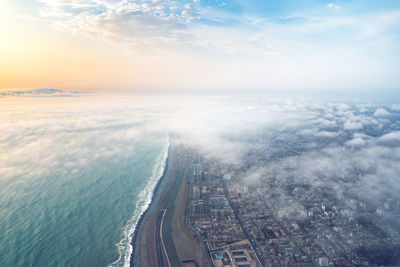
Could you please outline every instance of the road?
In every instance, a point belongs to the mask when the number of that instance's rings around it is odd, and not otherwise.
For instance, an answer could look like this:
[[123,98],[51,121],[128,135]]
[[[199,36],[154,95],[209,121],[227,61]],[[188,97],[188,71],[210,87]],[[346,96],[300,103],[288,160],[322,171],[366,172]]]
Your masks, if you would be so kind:
[[163,209],[159,212],[156,224],[156,248],[157,256],[158,266],[163,267],[169,267],[171,266],[168,258],[164,244],[162,237],[162,227],[164,216],[166,211],[167,210]]
[[213,262],[211,257],[210,254],[207,243],[206,241],[202,241],[202,245],[203,253],[206,255],[208,266],[213,266]]

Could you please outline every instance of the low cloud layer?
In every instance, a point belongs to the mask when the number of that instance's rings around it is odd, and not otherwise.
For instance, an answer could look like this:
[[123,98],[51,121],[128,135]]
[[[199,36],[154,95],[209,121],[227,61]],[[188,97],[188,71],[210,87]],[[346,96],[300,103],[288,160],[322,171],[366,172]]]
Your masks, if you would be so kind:
[[[62,177],[67,184],[78,174],[86,175],[85,169],[101,165],[98,169],[107,172],[109,166],[113,166],[113,173],[122,163],[129,170],[129,162],[139,162],[143,157],[151,159],[153,155],[144,148],[150,144],[161,146],[167,134],[189,147],[196,149],[207,159],[218,163],[222,172],[230,175],[248,187],[256,187],[260,184],[295,182],[317,190],[326,190],[329,197],[335,198],[343,212],[351,216],[354,199],[377,209],[386,209],[385,216],[400,216],[397,210],[387,210],[388,205],[399,205],[400,185],[400,111],[392,106],[356,105],[340,103],[329,103],[300,99],[260,97],[183,97],[165,96],[161,97],[133,96],[128,97],[104,96],[83,96],[78,98],[33,98],[9,97],[0,99],[0,153],[0,182],[3,188],[7,188],[9,194],[20,194],[20,188],[45,187],[54,184],[50,177]],[[299,220],[305,216],[307,209],[288,195],[278,201],[282,206],[277,216],[282,219],[294,217]],[[0,195],[0,201],[5,208],[9,200],[6,195]],[[97,179],[88,181],[88,187],[97,183]],[[134,151],[143,151],[140,157],[134,156]],[[120,178],[125,176],[118,171]]]

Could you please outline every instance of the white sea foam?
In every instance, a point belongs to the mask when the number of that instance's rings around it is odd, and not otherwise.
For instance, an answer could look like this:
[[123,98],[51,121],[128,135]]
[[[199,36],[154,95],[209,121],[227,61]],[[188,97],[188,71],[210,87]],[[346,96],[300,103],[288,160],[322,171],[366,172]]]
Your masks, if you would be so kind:
[[134,232],[141,217],[144,213],[149,207],[154,193],[155,188],[159,180],[162,176],[164,172],[166,165],[166,161],[168,157],[169,143],[169,138],[168,136],[161,153],[160,154],[157,159],[151,176],[146,186],[143,190],[139,195],[133,215],[123,230],[124,237],[117,245],[118,250],[119,254],[119,258],[114,262],[109,265],[109,267],[115,267],[119,266],[128,267],[130,266],[130,258],[132,254],[133,249],[131,243]]

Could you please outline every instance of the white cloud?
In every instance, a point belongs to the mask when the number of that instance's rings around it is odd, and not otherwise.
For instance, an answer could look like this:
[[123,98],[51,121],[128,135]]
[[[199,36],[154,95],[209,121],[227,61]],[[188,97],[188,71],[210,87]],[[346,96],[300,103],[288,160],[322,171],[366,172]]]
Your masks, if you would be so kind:
[[368,111],[368,108],[363,106],[364,107],[360,107],[359,110],[359,112],[364,113]]
[[49,17],[56,17],[54,25],[60,30],[108,41],[116,41],[120,43],[127,43],[137,48],[146,49],[150,49],[149,45],[154,46],[169,46],[183,42],[187,35],[188,31],[186,26],[193,18],[197,17],[195,5],[166,0],[154,1],[147,0],[134,2],[128,1],[84,0],[69,1],[59,0],[52,1],[46,0],[40,0],[44,5],[41,10],[42,16]]
[[[1,113],[0,138],[0,151],[7,151],[0,154],[0,176],[10,180],[19,177],[38,176],[53,170],[80,171],[84,166],[88,166],[98,159],[123,160],[129,159],[129,148],[134,140],[139,140],[150,133],[171,131],[179,136],[181,142],[199,150],[208,159],[218,160],[223,166],[231,164],[239,168],[247,161],[255,165],[254,169],[242,175],[251,183],[257,183],[259,179],[267,177],[283,177],[290,176],[315,186],[327,184],[335,188],[335,192],[340,193],[340,186],[336,188],[334,178],[339,177],[343,179],[354,174],[354,169],[364,174],[357,185],[365,191],[376,185],[376,192],[381,192],[386,189],[379,182],[387,178],[394,186],[397,178],[393,175],[398,171],[399,148],[387,146],[383,142],[400,141],[400,133],[396,131],[375,139],[361,132],[357,133],[346,143],[348,132],[340,130],[336,132],[319,130],[319,125],[331,125],[330,120],[318,119],[325,116],[325,111],[314,111],[311,107],[319,107],[307,101],[282,99],[276,100],[265,97],[240,97],[165,97],[155,98],[137,97],[121,100],[98,98],[71,100],[62,99],[26,100],[27,106],[17,112]],[[352,107],[342,105],[336,112],[343,112],[341,119],[347,129],[361,129],[364,124],[370,123],[374,119],[365,115],[357,116],[350,112]],[[302,152],[295,156],[280,157],[287,152],[280,144],[289,144],[290,149],[295,148]],[[254,153],[258,153],[267,159],[269,155],[281,155],[274,160],[264,162],[257,157],[251,158]],[[378,124],[371,124],[375,130],[379,130]],[[277,147],[271,139],[280,143]],[[333,110],[329,110],[329,114],[335,114]],[[31,119],[26,121],[27,113]]]
[[341,104],[337,104],[333,106],[336,108],[336,114],[338,115],[342,115],[353,114],[352,108],[348,105],[344,103],[339,103]]
[[363,128],[363,123],[359,121],[355,120],[350,120],[352,119],[348,120],[344,123],[344,129],[349,130],[357,130]]
[[320,131],[322,132],[319,132],[315,135],[317,136],[331,138],[337,137],[338,135],[338,133],[336,132]]
[[394,131],[396,132],[391,132],[380,137],[379,139],[380,141],[389,142],[396,141],[400,141],[400,132],[398,131]]
[[[68,179],[91,168],[106,168],[114,175],[120,169],[112,167],[124,162],[132,163],[132,151],[149,144],[156,132],[177,134],[181,142],[199,150],[206,158],[219,161],[223,167],[230,166],[229,171],[237,171],[247,184],[256,184],[262,179],[293,179],[297,182],[327,188],[339,199],[348,197],[342,192],[346,179],[355,179],[351,183],[352,195],[375,202],[377,196],[387,196],[387,190],[397,197],[400,190],[399,172],[400,148],[385,145],[380,142],[400,141],[400,132],[396,131],[375,139],[361,132],[354,134],[353,138],[343,144],[343,140],[347,140],[348,132],[340,130],[336,132],[319,131],[319,125],[333,125],[330,120],[321,119],[327,114],[318,105],[306,100],[274,99],[267,97],[145,97],[134,96],[130,98],[100,97],[96,96],[72,99],[38,98],[0,99],[0,152],[0,179],[22,184],[45,180],[47,174],[53,182],[58,179]],[[343,122],[351,129],[357,129],[368,123],[379,129],[378,125],[372,124],[373,118],[364,114],[359,116],[354,115],[350,106],[341,105],[338,109],[327,111],[339,122]],[[304,207],[290,199],[281,199],[282,207],[277,215],[283,218],[295,216],[300,219],[305,212]],[[86,179],[87,184],[99,182]],[[328,137],[321,140],[315,136]],[[247,171],[246,166],[253,167]]]
[[378,108],[374,113],[374,116],[379,117],[381,117],[390,115],[390,113],[386,110],[382,108]]
[[365,144],[365,140],[359,137],[355,137],[357,138],[354,138],[346,142],[346,145],[349,146],[354,147],[363,146]]
[[[166,66],[161,66],[168,72],[175,70],[173,65],[178,65],[177,76],[185,69],[189,75],[202,76],[201,83],[193,82],[191,78],[181,87],[218,88],[251,88],[262,90],[266,88],[326,89],[375,88],[384,84],[386,88],[397,86],[400,79],[395,75],[397,68],[396,60],[385,60],[397,47],[397,39],[393,31],[397,26],[400,15],[394,11],[377,14],[340,14],[336,12],[338,16],[326,16],[326,10],[317,16],[309,11],[304,11],[297,17],[285,14],[276,18],[263,15],[250,15],[245,9],[247,4],[237,3],[245,8],[240,14],[220,8],[205,8],[196,1],[145,0],[141,1],[107,0],[68,1],[60,0],[41,0],[41,14],[48,20],[53,20],[52,27],[73,34],[97,39],[128,48],[132,53],[144,54],[157,57],[159,54],[168,55],[172,52],[189,58],[190,63],[183,63],[174,57],[168,58]],[[285,22],[293,18],[299,19],[295,23]]]
[[400,105],[398,104],[394,104],[396,105],[392,105],[391,108],[391,109],[396,111],[400,111]]
[[328,8],[335,9],[340,9],[341,7],[342,6],[333,3],[329,3],[327,6]]
[[[316,122],[320,124],[323,127],[336,127],[337,125],[336,121],[332,120],[323,119],[321,118],[322,119],[317,119]],[[328,117],[333,118],[332,114],[331,116],[326,115],[325,117]]]

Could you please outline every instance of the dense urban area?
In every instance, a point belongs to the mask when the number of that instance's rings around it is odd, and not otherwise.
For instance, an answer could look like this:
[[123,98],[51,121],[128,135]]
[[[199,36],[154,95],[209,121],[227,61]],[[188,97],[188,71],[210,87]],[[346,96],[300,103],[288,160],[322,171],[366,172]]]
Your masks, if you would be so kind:
[[[334,172],[328,166],[324,169],[309,167],[318,179],[307,179],[307,172],[299,173],[299,163],[295,160],[313,152],[336,149],[337,153],[344,153],[346,157],[357,152],[357,146],[346,146],[345,143],[354,136],[362,135],[356,131],[349,132],[343,131],[341,135],[336,136],[328,141],[321,139],[306,140],[297,132],[288,140],[280,140],[281,133],[271,137],[274,143],[269,143],[269,154],[260,147],[248,150],[244,161],[240,167],[227,164],[221,166],[218,161],[207,159],[194,150],[188,152],[194,163],[188,180],[190,193],[186,216],[186,224],[202,244],[210,265],[218,266],[397,266],[400,262],[400,201],[394,190],[387,190],[382,195],[382,188],[375,187],[379,194],[363,192],[365,177],[376,171],[373,166],[367,167],[355,164],[333,166]],[[256,179],[249,179],[249,173],[254,172],[254,166],[271,166],[259,172]],[[378,136],[382,135],[379,129],[370,128],[368,134]],[[257,141],[256,137],[249,142]],[[319,164],[317,159],[314,164]]]
[[[216,168],[197,164],[190,180],[192,191],[191,195],[189,223],[191,229],[198,234],[200,239],[206,242],[214,266],[258,266],[262,265],[281,266],[331,266],[363,266],[383,264],[394,264],[391,254],[398,253],[400,241],[398,234],[384,228],[381,216],[390,209],[400,209],[399,202],[392,202],[389,196],[381,207],[373,205],[356,198],[350,200],[346,208],[339,204],[331,189],[326,187],[312,188],[308,184],[303,184],[295,179],[283,180],[276,179],[273,183],[249,187],[230,175],[221,176]],[[352,191],[351,184],[341,183],[344,187],[348,186],[349,195]],[[297,202],[306,208],[296,209]],[[281,209],[283,202],[287,202],[287,208]]]

